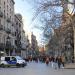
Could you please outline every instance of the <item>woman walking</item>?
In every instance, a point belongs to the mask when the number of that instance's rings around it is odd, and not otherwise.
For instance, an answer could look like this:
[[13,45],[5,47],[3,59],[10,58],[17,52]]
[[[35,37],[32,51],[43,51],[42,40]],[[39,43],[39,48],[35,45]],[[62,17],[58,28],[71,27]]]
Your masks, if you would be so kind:
[[47,56],[46,61],[46,65],[50,64],[49,63],[49,58]]
[[62,61],[61,56],[59,56],[58,59],[58,68],[60,69]]

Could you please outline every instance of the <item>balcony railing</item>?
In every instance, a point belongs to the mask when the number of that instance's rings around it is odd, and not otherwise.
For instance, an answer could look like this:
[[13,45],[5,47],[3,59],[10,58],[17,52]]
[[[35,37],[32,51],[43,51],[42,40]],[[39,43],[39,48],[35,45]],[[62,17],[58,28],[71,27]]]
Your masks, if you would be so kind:
[[22,45],[21,46],[22,50],[26,50],[26,46]]
[[0,50],[4,50],[5,46],[5,44],[4,43],[0,43]]
[[3,14],[1,10],[0,13],[0,17],[3,17]]
[[11,33],[11,30],[9,28],[5,31],[9,34]]
[[3,25],[0,25],[0,30],[3,30]]
[[15,36],[15,32],[10,33],[14,36]]
[[11,22],[10,18],[7,18],[7,22]]
[[12,49],[15,49],[17,47],[14,45],[12,45]]
[[22,32],[25,33],[24,29]]
[[[6,41],[6,46],[10,46],[11,45],[11,41],[6,40],[8,41]],[[8,36],[8,38],[9,38],[9,37]]]

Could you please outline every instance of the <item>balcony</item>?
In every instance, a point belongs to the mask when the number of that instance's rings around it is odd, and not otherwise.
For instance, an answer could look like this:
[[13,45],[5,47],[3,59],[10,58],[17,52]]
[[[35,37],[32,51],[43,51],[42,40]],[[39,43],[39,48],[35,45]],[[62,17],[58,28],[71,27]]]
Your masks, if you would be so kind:
[[0,10],[0,17],[3,17],[3,14]]
[[0,30],[3,30],[3,25],[0,25]]
[[6,16],[4,13],[4,18],[5,20]]
[[16,23],[12,22],[12,26],[15,26],[15,24]]
[[11,50],[15,49],[15,46],[13,45],[11,45]]
[[22,44],[21,48],[23,49],[21,50],[26,50],[26,46]]
[[10,18],[7,18],[7,22],[10,23],[11,22]]
[[11,33],[11,30],[9,28],[5,31],[9,34]]
[[1,52],[3,49],[4,51],[5,45],[4,43],[0,43],[0,48]]
[[10,41],[6,41],[6,46],[10,46],[11,44],[11,42]]
[[11,47],[11,42],[10,41],[6,41],[6,47],[5,47],[7,55],[10,55]]
[[25,33],[24,29],[22,32]]
[[15,32],[10,33],[14,36],[15,36]]

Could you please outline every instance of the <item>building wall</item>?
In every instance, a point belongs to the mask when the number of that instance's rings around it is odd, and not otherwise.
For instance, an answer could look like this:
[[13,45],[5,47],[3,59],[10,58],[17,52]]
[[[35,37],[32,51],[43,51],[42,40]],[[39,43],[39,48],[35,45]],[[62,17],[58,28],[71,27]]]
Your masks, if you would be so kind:
[[31,45],[33,50],[36,50],[37,43],[36,38],[37,37],[33,35],[33,34],[32,32],[31,39]]
[[16,33],[16,37],[17,45],[16,43],[17,49],[17,54],[19,54],[23,57],[27,56],[26,55],[26,48],[28,47],[26,47],[28,44],[27,38],[26,38],[24,29],[23,28],[24,24],[23,26],[22,15],[20,14],[15,14],[15,21]]
[[[14,11],[14,3],[15,5],[14,0],[0,0],[0,48],[4,43],[6,46],[8,39],[7,39],[9,35],[10,39],[9,39],[11,46],[12,46],[16,47],[12,50],[16,49],[15,50],[18,50],[18,55],[21,55],[21,52],[22,48],[25,49],[27,48],[25,47],[29,45],[29,43],[28,39],[25,35],[25,31],[24,33],[23,26],[22,15],[20,14],[15,14]],[[6,32],[9,30],[10,33]],[[4,48],[6,48],[5,46]],[[14,52],[16,51],[12,51]]]
[[21,51],[21,56],[22,58],[26,58],[26,51],[21,50],[23,51]]
[[[69,13],[74,13],[73,10],[74,10],[74,6],[75,4],[68,4]],[[69,0],[69,2],[74,3],[75,0]]]
[[31,54],[34,58],[35,55],[36,57],[39,51],[37,42],[36,37],[32,32],[31,39]]
[[15,25],[16,31],[15,33],[16,37],[16,41],[15,41],[17,49],[16,47],[16,53],[17,55],[21,55],[21,28],[22,22],[20,18],[20,17],[17,16],[21,14],[15,14],[15,19],[14,17],[15,21]]
[[[15,46],[15,34],[14,36],[15,32],[14,21],[14,3],[15,5],[14,0],[0,0],[0,12],[1,12],[3,16],[1,17],[0,18],[0,27],[2,27],[2,29],[0,31],[0,43],[2,43],[6,44],[7,39],[8,35],[10,37],[10,41],[12,46]],[[8,29],[10,32],[10,34],[7,33]]]
[[73,25],[74,37],[74,62],[75,60],[75,15],[74,13],[72,20],[73,18],[72,22],[73,20]]

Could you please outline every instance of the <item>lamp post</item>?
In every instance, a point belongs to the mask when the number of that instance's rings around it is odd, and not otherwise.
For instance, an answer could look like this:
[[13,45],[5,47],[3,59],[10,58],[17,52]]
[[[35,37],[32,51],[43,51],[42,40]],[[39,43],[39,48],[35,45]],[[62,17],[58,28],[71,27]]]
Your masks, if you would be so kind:
[[11,47],[10,38],[8,35],[7,39],[6,44],[8,51],[7,50],[7,55],[11,56],[10,55],[10,45]]
[[66,56],[67,54],[67,61],[70,62],[71,62],[71,56],[72,58],[71,53],[71,47],[70,43],[68,44],[67,44],[66,48],[67,46]]

